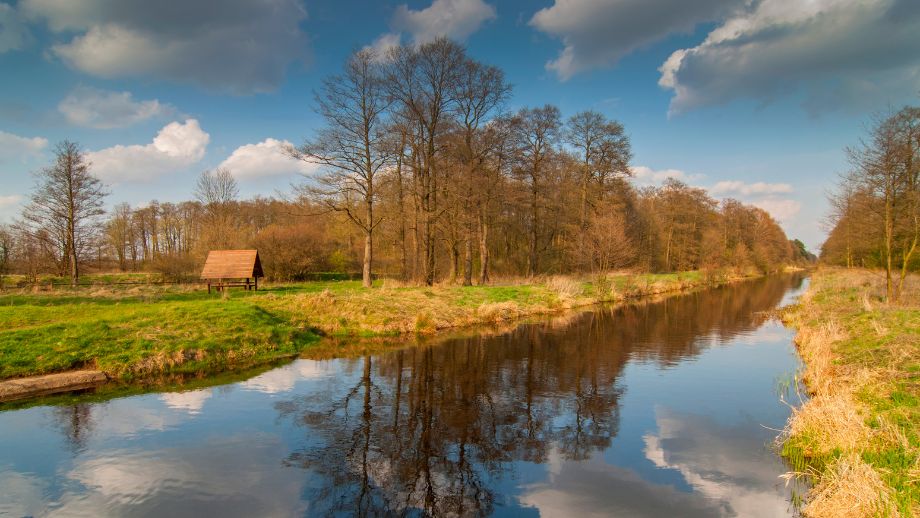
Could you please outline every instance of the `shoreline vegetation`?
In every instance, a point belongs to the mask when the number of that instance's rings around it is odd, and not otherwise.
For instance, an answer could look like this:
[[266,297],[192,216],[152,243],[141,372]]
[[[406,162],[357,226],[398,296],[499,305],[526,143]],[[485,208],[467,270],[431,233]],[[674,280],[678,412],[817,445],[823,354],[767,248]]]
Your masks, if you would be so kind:
[[900,303],[886,303],[886,279],[885,272],[823,268],[812,274],[810,287],[796,305],[785,310],[783,322],[797,329],[796,343],[804,364],[802,376],[808,395],[807,401],[795,408],[784,433],[779,439],[783,456],[789,460],[793,470],[787,477],[805,477],[812,485],[802,511],[808,517],[920,516],[920,278],[913,274],[905,284]]
[[0,381],[77,370],[99,370],[112,380],[131,382],[178,374],[211,373],[248,368],[314,351],[325,357],[348,353],[348,338],[406,337],[483,324],[507,323],[531,316],[549,315],[600,303],[617,303],[657,295],[721,285],[758,276],[753,274],[696,271],[664,274],[619,273],[586,277],[554,276],[529,280],[511,279],[493,285],[467,287],[452,285],[429,287],[406,286],[387,280],[377,281],[373,290],[362,289],[360,281],[315,282],[271,285],[257,292],[233,291],[210,295],[198,288],[175,286],[92,287],[49,291],[8,290],[0,294]]

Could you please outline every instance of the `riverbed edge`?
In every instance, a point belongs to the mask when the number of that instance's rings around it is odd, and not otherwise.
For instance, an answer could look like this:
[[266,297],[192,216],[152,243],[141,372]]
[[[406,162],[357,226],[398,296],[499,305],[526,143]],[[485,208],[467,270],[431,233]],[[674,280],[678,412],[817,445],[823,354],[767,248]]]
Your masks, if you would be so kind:
[[[793,408],[785,429],[777,438],[777,445],[792,468],[784,478],[806,478],[810,483],[799,511],[807,518],[884,516],[920,516],[920,503],[910,481],[920,470],[915,434],[909,438],[897,416],[888,406],[892,391],[890,365],[875,365],[864,358],[890,353],[903,330],[894,328],[894,336],[872,336],[868,322],[877,322],[886,333],[886,313],[902,309],[886,305],[878,294],[878,276],[866,271],[823,267],[812,272],[809,286],[796,303],[782,310],[782,322],[796,331],[794,343],[803,365],[795,380],[801,383],[808,398]],[[913,322],[917,324],[920,311],[913,307]],[[907,428],[911,426],[911,414],[907,412]],[[874,333],[881,335],[880,328],[875,326]]]
[[[551,307],[539,305],[519,305],[509,300],[478,307],[461,321],[447,323],[443,321],[419,327],[418,322],[420,318],[427,319],[426,315],[417,315],[412,324],[415,330],[396,333],[361,330],[357,333],[345,335],[321,328],[313,330],[323,335],[338,338],[367,338],[384,337],[396,339],[414,334],[422,336],[437,336],[446,332],[490,324],[507,324],[535,317],[557,315],[603,304],[616,306],[651,299],[655,297],[675,295],[701,289],[710,289],[763,277],[763,274],[744,273],[722,275],[715,277],[689,277],[671,281],[632,286],[629,290],[611,290],[606,296],[574,297],[560,293],[559,303]],[[125,372],[109,372],[103,369],[80,369],[31,375],[0,380],[0,403],[19,402],[29,399],[90,388],[95,388],[110,382],[125,382]],[[249,368],[310,354],[317,344],[312,341],[295,354],[283,353],[249,360],[239,364],[229,361],[218,361],[207,368],[206,375],[216,375],[243,367]],[[154,368],[147,368],[141,373],[129,373],[127,382],[141,384],[171,373],[178,367],[189,368],[190,364],[199,363],[192,358],[189,363],[171,361],[157,364]]]

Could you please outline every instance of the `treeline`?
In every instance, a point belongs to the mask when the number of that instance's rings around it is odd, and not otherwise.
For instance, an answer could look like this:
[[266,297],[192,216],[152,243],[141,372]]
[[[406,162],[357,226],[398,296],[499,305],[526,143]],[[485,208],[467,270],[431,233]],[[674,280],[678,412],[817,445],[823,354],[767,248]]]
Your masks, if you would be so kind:
[[424,45],[399,47],[382,56],[365,49],[350,56],[342,74],[326,79],[314,103],[326,124],[301,146],[286,150],[292,158],[319,165],[319,171],[303,180],[287,197],[240,200],[232,171],[203,172],[191,202],[115,206],[104,222],[92,213],[71,226],[65,218],[57,227],[79,229],[73,236],[42,224],[34,214],[42,195],[58,181],[53,173],[78,162],[91,169],[75,146],[59,149],[57,162],[40,174],[32,201],[19,222],[2,233],[9,237],[7,268],[32,275],[49,270],[77,275],[76,262],[92,260],[127,270],[154,270],[176,276],[195,272],[210,249],[258,247],[267,274],[274,279],[297,279],[318,271],[362,271],[367,285],[375,274],[428,285],[442,281],[486,284],[495,276],[601,271],[623,268],[657,271],[733,268],[768,271],[809,258],[801,242],[790,242],[769,213],[733,200],[716,201],[704,190],[670,179],[660,187],[636,188],[630,181],[631,145],[623,125],[591,110],[564,117],[554,105],[506,111],[511,89],[500,69],[472,60],[461,45],[442,39]]
[[841,178],[837,189],[830,197],[832,211],[829,217],[831,231],[821,250],[821,261],[848,267],[858,266],[884,269],[886,273],[886,295],[889,301],[898,301],[908,273],[920,269],[920,163],[920,107],[906,107],[887,116],[876,117],[865,138],[846,151],[851,167]]

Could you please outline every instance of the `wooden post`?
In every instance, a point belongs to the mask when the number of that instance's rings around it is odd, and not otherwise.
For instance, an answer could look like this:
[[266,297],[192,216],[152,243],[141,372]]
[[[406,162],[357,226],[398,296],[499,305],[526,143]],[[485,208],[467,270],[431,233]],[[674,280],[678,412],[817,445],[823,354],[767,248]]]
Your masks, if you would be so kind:
[[257,291],[258,289],[258,277],[255,277],[254,280],[254,290]]

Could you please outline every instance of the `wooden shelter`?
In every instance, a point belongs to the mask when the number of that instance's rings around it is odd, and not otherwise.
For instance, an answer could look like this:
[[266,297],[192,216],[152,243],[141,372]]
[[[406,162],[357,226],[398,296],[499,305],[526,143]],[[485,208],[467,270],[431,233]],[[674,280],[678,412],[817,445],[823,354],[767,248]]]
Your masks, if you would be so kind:
[[213,250],[209,252],[200,278],[208,281],[208,290],[210,294],[212,286],[218,291],[226,287],[243,287],[247,290],[258,289],[258,278],[264,276],[259,256],[257,250]]

